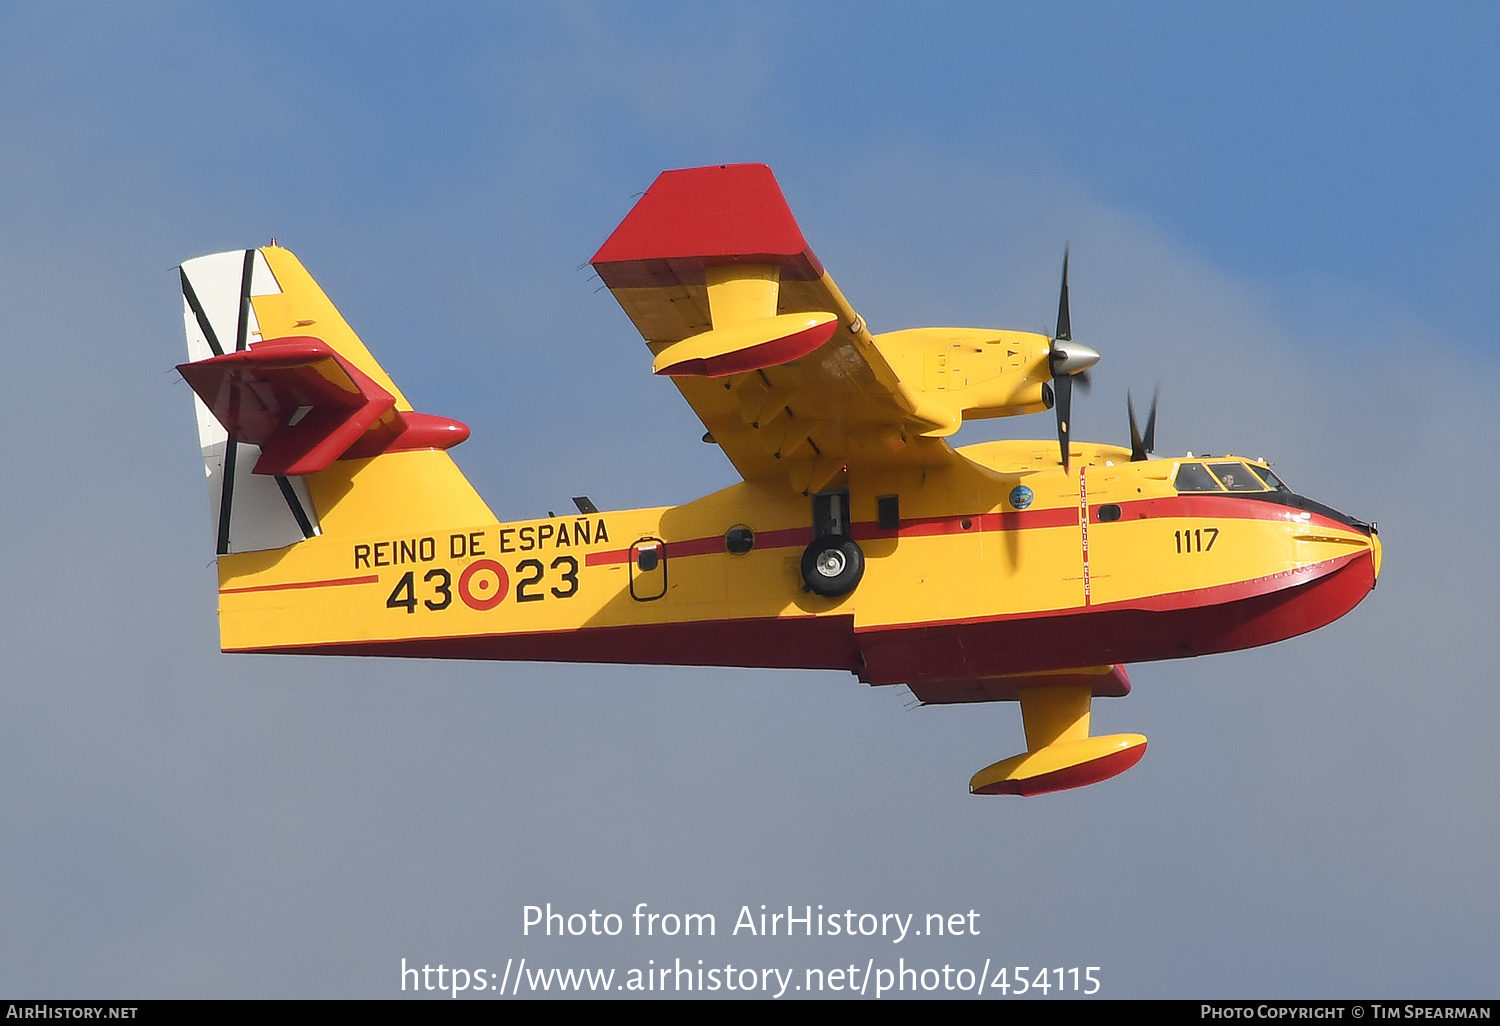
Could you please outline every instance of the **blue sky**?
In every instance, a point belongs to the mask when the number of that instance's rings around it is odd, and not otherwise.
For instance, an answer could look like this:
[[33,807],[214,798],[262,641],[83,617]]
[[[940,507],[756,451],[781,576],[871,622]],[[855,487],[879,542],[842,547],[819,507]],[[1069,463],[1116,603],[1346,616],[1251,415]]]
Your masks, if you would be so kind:
[[[995,932],[921,957],[1103,966],[1110,996],[1442,996],[1492,993],[1497,956],[1492,656],[1494,558],[1473,515],[1500,500],[1488,467],[1496,380],[1498,17],[1487,5],[1053,5],[959,6],[658,5],[403,6],[16,5],[0,13],[0,278],[9,478],[0,509],[10,553],[0,632],[7,663],[0,750],[0,991],[53,996],[394,996],[400,958],[498,968],[511,956],[623,965],[687,952],[645,945],[542,948],[518,935],[522,905],[702,907],[730,917],[743,903],[824,903],[890,911],[982,908]],[[217,653],[211,540],[187,391],[171,370],[183,351],[174,266],[186,257],[278,239],[299,255],[418,407],[474,426],[456,459],[502,518],[532,516],[585,492],[610,507],[687,501],[734,478],[584,263],[661,169],[742,160],[771,163],[813,247],[875,330],[938,323],[1047,328],[1063,244],[1073,245],[1074,330],[1105,357],[1075,419],[1083,437],[1122,441],[1124,393],[1163,385],[1162,447],[1266,454],[1300,491],[1381,523],[1388,558],[1380,589],[1346,619],[1313,635],[1256,652],[1132,668],[1136,693],[1095,710],[1102,729],[1145,732],[1153,744],[1142,764],[1111,783],[1042,800],[982,802],[962,793],[969,773],[1020,746],[1014,707],[918,710],[835,674],[232,658]],[[886,956],[884,947],[773,948],[779,963]],[[1052,431],[1036,419],[966,428],[963,439]],[[762,957],[725,940],[692,957]]]
[[[151,161],[169,160],[207,192],[231,179],[247,133],[294,145],[291,153],[256,151],[263,188],[244,200],[295,210],[297,189],[345,209],[495,188],[505,177],[545,168],[562,183],[598,164],[651,169],[666,154],[692,164],[724,150],[745,158],[862,163],[892,147],[908,147],[1081,185],[1108,203],[1143,212],[1164,231],[1231,270],[1269,283],[1320,275],[1358,279],[1433,317],[1448,316],[1493,276],[1496,199],[1486,185],[1495,171],[1493,44],[1496,15],[1482,5],[1413,6],[1160,4],[1143,7],[1016,5],[985,11],[944,4],[916,15],[907,5],[865,8],[857,15],[789,7],[574,5],[415,14],[399,7],[335,6],[308,13],[274,5],[198,11],[171,8],[80,31],[48,17],[45,29],[69,31],[68,46],[31,49],[29,72],[75,98],[103,123],[71,125]],[[16,33],[9,46],[28,50],[27,35]]]

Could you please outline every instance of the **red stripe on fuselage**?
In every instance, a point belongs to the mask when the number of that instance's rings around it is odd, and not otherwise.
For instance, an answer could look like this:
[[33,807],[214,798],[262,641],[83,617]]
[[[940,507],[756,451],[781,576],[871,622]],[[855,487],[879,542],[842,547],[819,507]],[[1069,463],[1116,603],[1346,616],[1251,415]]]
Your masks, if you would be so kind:
[[[1077,509],[1065,508],[1030,511],[1015,511],[904,520],[900,529],[881,529],[875,521],[852,524],[852,535],[855,540],[920,537],[978,532],[1009,531],[1078,525]],[[812,539],[811,527],[803,527],[756,532],[754,549],[763,550],[806,546]],[[727,552],[724,536],[715,535],[686,540],[666,542],[666,555],[671,558]],[[630,549],[617,549],[587,554],[585,562],[589,566],[629,563]]]
[[898,529],[881,529],[876,522],[855,523],[852,527],[852,536],[857,540],[918,537],[953,534],[999,532],[1077,526],[1079,513],[1075,506],[1062,508],[1019,511],[1006,511],[922,518],[903,519]]
[[[665,543],[665,554],[668,559],[718,553],[727,554],[725,536],[717,535]],[[810,543],[812,536],[811,528],[793,528],[760,532],[755,535],[755,549],[773,549],[800,546]],[[591,566],[629,563],[631,550],[627,548],[590,553],[585,557],[585,565]]]
[[[1270,501],[1204,493],[1200,494],[1185,494],[1174,497],[1129,500],[1113,503],[1121,508],[1120,522],[1138,519],[1168,518],[1227,519],[1274,521],[1303,525],[1313,525],[1345,531],[1355,530],[1349,526],[1318,513],[1301,510]],[[1090,519],[1098,523],[1098,507],[1109,502],[1091,506]]]
[[[1283,522],[1348,532],[1354,529],[1325,516],[1265,501],[1209,495],[1188,495],[1173,497],[1090,504],[1090,522],[1099,523],[1098,510],[1101,505],[1119,505],[1122,514],[1117,522],[1158,518],[1201,519],[1232,519]],[[1079,526],[1079,510],[1075,506],[1019,511],[1003,511],[904,519],[898,529],[883,529],[875,521],[852,524],[851,535],[857,541],[1016,531]],[[724,537],[718,535],[666,542],[666,555],[670,558],[727,553]],[[804,546],[812,540],[810,527],[762,531],[755,535],[755,549],[771,549]],[[587,554],[586,566],[629,563],[629,548]]]
[[368,576],[312,581],[283,583],[235,588],[220,588],[220,594],[230,594],[282,590],[291,590],[367,584],[379,582],[378,574]]

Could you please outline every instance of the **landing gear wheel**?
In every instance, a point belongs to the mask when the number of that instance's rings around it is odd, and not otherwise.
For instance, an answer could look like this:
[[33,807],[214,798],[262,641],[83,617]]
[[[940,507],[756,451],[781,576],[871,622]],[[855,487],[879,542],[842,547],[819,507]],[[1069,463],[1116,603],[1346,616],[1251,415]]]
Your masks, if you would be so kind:
[[831,534],[817,538],[805,549],[801,562],[801,572],[809,591],[827,597],[838,597],[852,592],[861,580],[864,568],[863,552],[855,541],[842,535]]

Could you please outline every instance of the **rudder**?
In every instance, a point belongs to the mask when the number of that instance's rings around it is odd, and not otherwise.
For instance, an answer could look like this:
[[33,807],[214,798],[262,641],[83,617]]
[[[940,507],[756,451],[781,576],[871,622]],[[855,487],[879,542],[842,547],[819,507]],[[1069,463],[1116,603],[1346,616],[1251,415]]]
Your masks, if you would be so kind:
[[[282,475],[258,476],[251,471],[261,454],[259,445],[230,439],[229,431],[219,422],[201,397],[195,394],[194,403],[209,492],[211,517],[218,555],[283,547],[320,534],[320,525],[304,479]],[[252,296],[281,293],[280,285],[261,251],[253,249],[212,254],[187,261],[179,268],[189,362],[194,364],[242,350],[263,339]]]

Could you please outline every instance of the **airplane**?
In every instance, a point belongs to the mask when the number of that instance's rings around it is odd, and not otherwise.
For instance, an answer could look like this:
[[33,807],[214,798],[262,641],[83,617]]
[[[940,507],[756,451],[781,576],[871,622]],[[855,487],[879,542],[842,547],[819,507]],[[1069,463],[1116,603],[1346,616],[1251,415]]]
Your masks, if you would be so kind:
[[[974,773],[970,793],[1034,795],[1099,783],[1137,764],[1148,743],[1142,734],[1090,735],[1091,700],[1131,690],[1124,664],[1248,649],[1309,632],[1346,614],[1374,588],[1383,558],[1377,528],[1290,490],[1264,461],[1235,456],[1154,458],[1155,398],[1142,431],[1129,402],[1130,447],[1078,442],[1070,436],[1072,390],[1100,355],[1072,338],[1066,254],[1055,333],[925,327],[873,334],[809,248],[769,167],[743,163],[663,172],[594,255],[591,264],[648,345],[654,373],[673,381],[742,480],[686,505],[602,512],[580,495],[577,513],[501,523],[447,453],[470,434],[462,422],[415,410],[294,255],[277,244],[190,259],[179,268],[189,359],[177,368],[194,392],[216,541],[222,651],[843,670],[872,686],[905,684],[922,704],[1018,701],[1027,750]],[[1053,411],[1058,441],[992,441],[955,447],[948,441],[965,421]]]

